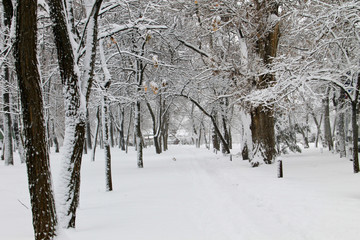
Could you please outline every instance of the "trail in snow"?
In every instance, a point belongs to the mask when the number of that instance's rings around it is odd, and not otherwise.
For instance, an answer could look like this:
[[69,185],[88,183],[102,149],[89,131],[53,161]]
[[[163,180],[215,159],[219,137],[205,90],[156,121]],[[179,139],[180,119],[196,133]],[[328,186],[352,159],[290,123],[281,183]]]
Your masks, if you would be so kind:
[[[98,239],[157,240],[242,240],[282,239],[303,240],[357,239],[360,234],[358,224],[360,220],[360,194],[358,190],[360,175],[352,173],[351,162],[330,153],[321,154],[317,149],[307,150],[302,154],[294,154],[282,157],[284,161],[284,179],[276,178],[276,165],[263,165],[258,168],[251,168],[247,162],[235,157],[231,163],[226,156],[190,146],[171,146],[170,150],[160,155],[153,154],[154,149],[145,149],[144,169],[138,169],[136,165],[136,153],[132,151],[127,155],[116,149],[112,149],[114,192],[105,192],[105,164],[102,159],[103,153],[99,151],[95,162],[90,162],[90,156],[85,156],[83,161],[80,206],[78,213],[76,230],[63,231],[62,238],[68,240]],[[0,164],[0,181],[10,185],[0,184],[1,201],[0,208],[0,239],[33,239],[30,212],[15,199],[19,199],[30,207],[24,166],[6,167]],[[52,153],[51,160],[54,179],[58,180],[60,156]]]

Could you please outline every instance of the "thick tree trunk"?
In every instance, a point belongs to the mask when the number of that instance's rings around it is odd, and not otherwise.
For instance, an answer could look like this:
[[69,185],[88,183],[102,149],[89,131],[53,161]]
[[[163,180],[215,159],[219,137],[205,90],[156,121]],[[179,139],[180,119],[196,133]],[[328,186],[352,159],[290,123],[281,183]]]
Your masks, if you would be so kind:
[[[259,37],[256,42],[255,50],[261,59],[264,65],[271,64],[273,58],[276,57],[280,35],[280,26],[279,22],[275,24],[267,21],[271,15],[279,16],[279,4],[272,0],[266,0],[268,1],[256,2],[257,8],[257,14],[259,15],[258,30],[258,35]],[[274,159],[276,154],[275,143],[275,137],[273,111],[260,105],[253,108],[251,115],[251,128],[253,140],[254,155],[258,152],[260,152],[265,163],[271,163]],[[257,89],[264,89],[275,82],[275,76],[271,73],[259,76],[256,85]],[[269,24],[273,24],[273,26],[269,26]]]
[[43,240],[54,239],[56,232],[57,220],[50,173],[49,156],[46,140],[46,130],[44,126],[43,101],[40,84],[40,77],[38,72],[36,51],[37,13],[37,0],[22,0],[18,2],[16,18],[17,18],[17,30],[15,47],[16,57],[16,68],[21,98],[25,140],[26,160],[28,176],[30,196],[33,216],[33,223],[36,240]]
[[251,129],[252,137],[253,141],[254,155],[260,154],[262,157],[265,163],[270,164],[274,159],[276,154],[275,145],[274,121],[272,110],[267,109],[261,106],[257,106],[259,107],[255,107],[251,113]]

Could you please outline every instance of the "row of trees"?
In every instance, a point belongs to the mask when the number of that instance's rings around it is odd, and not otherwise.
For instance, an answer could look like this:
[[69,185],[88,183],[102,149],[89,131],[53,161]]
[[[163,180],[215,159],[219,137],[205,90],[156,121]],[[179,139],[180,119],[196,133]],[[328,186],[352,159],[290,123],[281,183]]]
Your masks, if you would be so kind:
[[[242,156],[255,167],[262,162],[273,163],[277,155],[288,150],[300,151],[296,136],[302,136],[304,146],[308,147],[312,131],[315,135],[315,141],[340,152],[341,157],[348,155],[347,144],[352,141],[353,172],[358,172],[357,122],[359,81],[360,2],[354,0],[346,1],[309,0],[305,1],[266,0],[238,1],[196,1],[88,0],[18,1],[4,0],[2,4],[1,47],[2,86],[3,156],[7,165],[13,164],[13,149],[17,149],[27,165],[36,239],[52,239],[56,234],[56,225],[74,229],[79,198],[82,154],[91,149],[94,159],[97,142],[101,141],[105,150],[106,168],[106,191],[112,191],[111,170],[111,149],[116,143],[125,152],[130,144],[137,149],[137,167],[144,167],[143,149],[146,145],[146,135],[151,135],[156,154],[166,151],[169,137],[175,137],[178,129],[186,129],[197,148],[202,143],[224,153],[231,153],[233,139],[239,135]],[[61,151],[63,167],[61,186],[57,186],[56,209],[52,191],[49,163],[50,145]]]

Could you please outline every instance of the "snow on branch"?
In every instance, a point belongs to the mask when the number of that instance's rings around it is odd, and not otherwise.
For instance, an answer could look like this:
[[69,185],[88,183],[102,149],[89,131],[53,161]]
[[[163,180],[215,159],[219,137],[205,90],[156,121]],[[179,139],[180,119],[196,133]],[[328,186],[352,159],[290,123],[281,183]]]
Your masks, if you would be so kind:
[[181,39],[176,39],[185,46],[204,56],[209,58],[209,54],[208,54],[202,50],[191,44]]
[[125,24],[120,25],[116,24],[109,24],[108,28],[103,31],[99,34],[99,37],[100,39],[108,37],[120,32],[125,31],[131,29],[147,30],[156,29],[167,29],[167,26],[163,25],[152,25],[145,22],[149,22],[146,19],[142,18],[139,19],[136,20],[136,21]]

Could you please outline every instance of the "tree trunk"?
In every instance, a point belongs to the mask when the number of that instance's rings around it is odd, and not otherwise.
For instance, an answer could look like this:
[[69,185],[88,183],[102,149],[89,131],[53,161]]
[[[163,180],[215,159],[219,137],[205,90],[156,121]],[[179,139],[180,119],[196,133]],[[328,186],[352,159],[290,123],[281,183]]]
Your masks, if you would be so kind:
[[113,148],[115,144],[114,141],[114,128],[112,119],[109,119],[109,123],[110,123],[108,127],[109,127],[109,132],[110,140],[109,138],[110,142],[110,146]]
[[106,191],[112,191],[112,184],[111,165],[111,154],[110,149],[109,134],[111,130],[109,128],[109,101],[106,96],[106,95],[103,96],[102,109],[102,121],[103,137],[105,152],[105,165],[106,185]]
[[339,112],[338,115],[338,146],[340,154],[340,158],[345,157],[346,157],[346,143],[345,124],[345,112],[344,114],[345,106],[344,108],[345,101],[344,103],[345,96],[345,92],[342,88],[340,91],[339,103],[338,104],[337,111]]
[[63,0],[52,0],[48,2],[50,10],[50,17],[53,22],[52,28],[55,40],[60,71],[63,88],[65,107],[65,132],[63,152],[63,170],[62,175],[64,188],[59,192],[62,209],[60,209],[60,219],[63,227],[70,228],[75,228],[76,211],[79,204],[80,186],[80,176],[81,162],[85,137],[86,114],[86,110],[92,84],[97,42],[97,18],[103,0],[95,0],[91,14],[89,19],[91,23],[87,29],[87,32],[84,62],[85,68],[83,79],[80,79],[77,63],[71,41],[71,35],[69,32],[70,27],[66,18]]
[[23,143],[20,132],[19,127],[18,121],[18,117],[16,115],[15,118],[13,122],[13,127],[14,135],[18,151],[21,162],[21,163],[25,163],[26,160],[25,159],[24,152]]
[[212,130],[212,139],[213,147],[216,151],[220,151],[220,146],[217,134],[215,130],[215,128],[213,125]]
[[[257,8],[257,14],[259,15],[258,30],[258,38],[255,44],[255,50],[256,52],[262,60],[262,62],[265,66],[271,64],[273,58],[276,57],[280,35],[280,25],[278,21],[274,26],[269,26],[268,18],[272,15],[279,16],[279,4],[272,0],[256,2]],[[265,163],[271,163],[274,159],[276,154],[275,141],[274,121],[273,116],[273,111],[261,105],[253,108],[251,115],[251,128],[253,140],[254,155],[258,152],[260,152],[263,158]],[[273,84],[275,81],[275,76],[270,73],[258,77],[256,84],[256,89],[262,89],[267,88],[269,84]]]
[[159,139],[160,135],[159,137],[158,132],[156,121],[156,118],[151,106],[149,102],[147,101],[146,100],[146,104],[148,108],[152,121],[153,135],[153,140],[155,148],[156,153],[159,154],[162,152],[160,143]]
[[91,159],[93,161],[95,161],[95,156],[97,143],[98,139],[100,124],[100,114],[99,107],[97,108],[96,117],[97,121],[96,123],[96,127],[94,139],[93,143],[95,144],[93,146]]
[[141,116],[140,111],[141,113],[141,107],[139,99],[136,103],[135,110],[135,132],[136,139],[137,157],[137,164],[139,168],[143,168],[143,144],[141,138],[142,138],[141,127]]
[[36,35],[37,29],[37,0],[22,0],[18,2],[16,18],[17,26],[17,30],[15,46],[16,58],[16,70],[18,79],[22,108],[22,114],[24,127],[26,158],[30,197],[32,209],[34,231],[36,240],[43,240],[54,239],[56,232],[57,220],[50,173],[49,156],[46,140],[46,130],[44,125],[43,102],[41,90],[41,83],[37,65],[36,45],[37,43]]
[[124,109],[120,107],[120,111],[119,118],[120,122],[119,137],[119,149],[120,147],[122,151],[125,151],[125,146],[124,129],[124,120],[125,116]]
[[5,161],[5,165],[14,165],[13,154],[13,143],[11,129],[12,121],[11,117],[10,102],[10,79],[9,68],[7,63],[5,63],[3,68],[4,72],[4,91],[3,95],[4,107],[3,106],[4,114],[4,142],[6,147],[5,150],[4,155]]
[[329,90],[328,88],[326,95],[326,96],[323,102],[324,106],[324,134],[325,134],[324,138],[325,146],[328,146],[330,152],[331,151],[332,151],[334,147],[333,144],[331,130],[330,118],[329,99]]
[[91,131],[91,127],[89,117],[89,111],[87,108],[86,113],[86,136],[87,144],[86,144],[88,149],[92,149]]
[[251,130],[253,142],[253,148],[255,149],[254,154],[255,155],[259,153],[263,159],[265,163],[270,164],[274,159],[276,154],[275,145],[274,121],[272,110],[259,106],[257,107],[255,107],[251,113]]
[[55,126],[55,122],[56,121],[52,120],[52,134],[54,146],[55,148],[55,152],[58,153],[59,153],[59,145],[58,140],[56,135]]
[[354,173],[358,173],[359,171],[359,167],[358,148],[358,134],[357,115],[357,99],[354,101],[352,101],[352,119],[353,137],[353,169]]
[[130,139],[130,131],[132,123],[133,108],[131,106],[129,117],[129,122],[127,131],[126,142],[126,150],[125,148],[126,153],[128,153],[129,139],[130,141],[129,137]]

